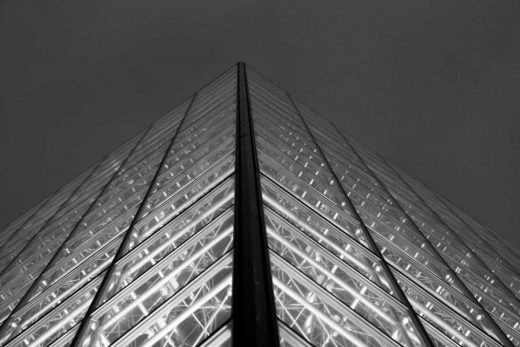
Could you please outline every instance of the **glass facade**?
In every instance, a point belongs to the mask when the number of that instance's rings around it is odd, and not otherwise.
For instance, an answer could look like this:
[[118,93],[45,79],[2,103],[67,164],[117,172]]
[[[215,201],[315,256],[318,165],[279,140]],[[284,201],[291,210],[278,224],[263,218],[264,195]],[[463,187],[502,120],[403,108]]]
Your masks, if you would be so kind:
[[[269,279],[260,281],[270,291],[268,296],[257,294],[253,287],[242,302],[246,305],[273,306],[273,315],[265,325],[273,327],[279,346],[520,346],[520,255],[486,227],[354,139],[341,134],[334,125],[252,69],[240,63],[215,79],[201,90],[0,232],[0,346],[237,346],[235,336],[249,333],[232,329],[243,323],[232,318],[241,308],[236,289],[242,280],[233,265],[246,246],[260,249],[266,256],[265,265],[252,258],[252,277],[256,276],[256,265],[264,266]],[[252,220],[242,207],[249,200],[243,184],[257,186],[258,198],[249,203],[258,208],[262,241],[247,245],[248,225],[239,222]],[[246,137],[253,147],[251,154],[240,145]]]

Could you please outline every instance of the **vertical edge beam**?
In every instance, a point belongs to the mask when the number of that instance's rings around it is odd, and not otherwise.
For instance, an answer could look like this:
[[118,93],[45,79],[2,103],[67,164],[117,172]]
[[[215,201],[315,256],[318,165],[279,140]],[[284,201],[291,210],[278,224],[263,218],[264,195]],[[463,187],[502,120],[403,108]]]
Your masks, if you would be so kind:
[[[480,308],[490,324],[495,328],[495,332],[501,337],[501,343],[510,347],[509,340],[505,334],[490,315],[481,305],[476,299],[467,287],[445,260],[434,245],[431,244],[430,240],[426,238],[412,218],[404,209],[395,197],[391,193],[375,173],[366,163],[364,158],[359,154],[357,150],[343,134],[335,127],[334,127],[338,133],[349,147],[354,155],[358,158],[366,170],[366,172],[372,176],[378,183],[383,191],[385,191],[395,204],[396,207],[407,217],[414,229],[423,239],[426,242],[432,247],[432,249],[439,258],[449,270],[451,274],[457,281],[458,285],[462,287],[467,298],[475,305]],[[472,321],[468,323],[475,325]],[[476,326],[477,329],[482,329],[480,327]]]
[[371,248],[377,257],[381,259],[381,264],[388,276],[388,277],[396,291],[398,296],[403,304],[408,308],[409,315],[414,324],[414,327],[418,330],[417,334],[424,344],[424,346],[434,346],[426,330],[416,315],[414,310],[411,304],[399,285],[379,249],[375,243],[368,229],[349,198],[340,181],[322,150],[300,112],[294,101],[288,92],[287,95],[291,102],[293,107],[302,121],[308,133],[316,146],[319,153],[322,157],[326,165],[334,179],[337,183],[340,190],[344,196],[348,205],[352,211],[356,219],[360,222],[360,226],[363,230],[367,238],[367,240]]
[[[89,328],[89,322],[92,314],[101,304],[104,294],[115,289],[116,286],[109,287],[111,278],[115,277],[117,261],[122,257],[127,246],[130,241],[133,229],[138,220],[141,213],[146,204],[148,197],[149,197],[157,179],[166,160],[185,120],[190,111],[196,97],[197,93],[192,96],[190,103],[185,112],[159,164],[152,179],[149,184],[145,194],[128,228],[125,233],[111,264],[109,266],[96,293],[79,326],[78,330],[71,343],[71,346],[80,346],[84,336],[87,332]],[[154,125],[152,124],[150,128]]]
[[237,68],[236,172],[235,195],[233,280],[232,318],[233,322],[233,332],[232,339],[234,347],[245,346],[255,347],[266,346],[279,346],[279,337],[268,251],[262,199],[259,177],[259,172],[247,83],[246,68],[244,62],[239,62]]

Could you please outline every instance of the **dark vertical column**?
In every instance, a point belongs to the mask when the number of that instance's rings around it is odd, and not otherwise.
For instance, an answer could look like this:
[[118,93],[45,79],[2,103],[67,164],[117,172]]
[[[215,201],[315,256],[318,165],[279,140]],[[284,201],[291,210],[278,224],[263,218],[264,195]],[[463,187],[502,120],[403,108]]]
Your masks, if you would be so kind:
[[234,238],[233,281],[233,306],[232,310],[233,326],[233,346],[238,347],[247,346],[251,347],[278,346],[279,341],[277,321],[267,245],[262,199],[259,178],[259,172],[249,98],[245,63],[239,62],[237,72],[236,170]]
[[322,150],[293,100],[289,93],[287,95],[291,102],[294,109],[299,116],[307,131],[319,152],[332,176],[333,176],[348,205],[352,211],[356,219],[360,222],[360,226],[363,230],[371,249],[381,260],[380,264],[384,269],[389,279],[392,283],[392,287],[395,289],[398,296],[402,303],[407,307],[410,314],[410,317],[414,324],[414,327],[418,330],[417,333],[424,345],[425,346],[434,346],[428,334],[420,321],[417,317],[411,304],[397,282],[384,258],[363,221],[342,185],[340,181]]

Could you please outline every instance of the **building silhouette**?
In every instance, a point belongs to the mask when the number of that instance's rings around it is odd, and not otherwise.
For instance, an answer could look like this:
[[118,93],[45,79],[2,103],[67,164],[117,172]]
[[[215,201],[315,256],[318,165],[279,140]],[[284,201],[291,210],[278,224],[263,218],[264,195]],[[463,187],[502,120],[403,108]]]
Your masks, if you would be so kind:
[[58,191],[2,230],[0,237],[0,346],[433,346],[520,346],[520,255],[490,229],[350,137],[346,137],[321,116],[241,62]]

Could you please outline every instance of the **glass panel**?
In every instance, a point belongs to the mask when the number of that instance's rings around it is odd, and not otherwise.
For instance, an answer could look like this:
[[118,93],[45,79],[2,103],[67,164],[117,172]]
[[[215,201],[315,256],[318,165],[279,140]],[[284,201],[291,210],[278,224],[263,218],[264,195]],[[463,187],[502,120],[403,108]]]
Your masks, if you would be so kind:
[[325,294],[308,279],[293,269],[272,251],[270,255],[275,298],[278,316],[287,325],[315,345],[322,346],[332,345],[349,346],[399,346],[394,341],[374,328],[360,317],[335,299]]
[[78,323],[82,319],[92,300],[101,282],[101,277],[97,277],[96,279],[79,291],[72,297],[50,313],[43,319],[22,334],[16,337],[9,345],[23,347],[31,345],[47,345],[64,334]]
[[118,338],[155,310],[164,302],[186,286],[191,281],[198,276],[214,263],[219,258],[229,251],[232,245],[233,223],[232,213],[227,213],[222,224],[216,221],[217,227],[210,227],[199,233],[161,261],[101,307],[93,316],[93,322],[90,326],[96,326],[97,330],[91,332],[87,338],[91,344],[96,337],[104,345],[112,343]]
[[[151,314],[114,343],[113,346],[133,346],[137,347],[162,346],[196,346],[231,317],[232,253],[231,252],[217,261],[188,285],[181,289],[166,301]],[[100,338],[97,346],[105,346],[107,341]],[[87,339],[83,345],[92,345],[94,341]],[[102,337],[106,335],[98,335]]]
[[267,213],[267,225],[268,239],[270,248],[292,265],[304,273],[326,291],[338,299],[402,345],[422,345],[410,324],[409,314],[404,306],[365,279],[352,268],[345,266],[343,262],[300,235],[298,231],[272,214]]
[[378,258],[356,241],[347,235],[344,231],[329,223],[324,219],[289,195],[285,194],[267,179],[261,178],[261,184],[264,203],[300,229],[308,236],[320,244],[332,253],[352,266],[358,271],[377,284],[389,293],[394,293],[387,277],[381,270],[382,269]]
[[462,345],[489,346],[500,346],[501,344],[493,340],[481,331],[477,327],[473,326],[468,322],[464,322],[448,310],[438,301],[418,288],[398,273],[395,273],[397,281],[404,291],[413,307],[419,315],[456,342]]
[[[234,179],[229,179],[203,199],[195,204],[182,214],[177,217],[160,229],[156,231],[154,230],[152,236],[144,243],[142,243],[121,259],[117,263],[116,278],[112,279],[110,287],[116,292],[130,283],[137,277],[159,261],[166,255],[178,247],[190,237],[198,232],[231,206],[233,200],[234,186]],[[221,224],[213,223],[214,227]]]

